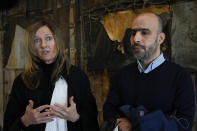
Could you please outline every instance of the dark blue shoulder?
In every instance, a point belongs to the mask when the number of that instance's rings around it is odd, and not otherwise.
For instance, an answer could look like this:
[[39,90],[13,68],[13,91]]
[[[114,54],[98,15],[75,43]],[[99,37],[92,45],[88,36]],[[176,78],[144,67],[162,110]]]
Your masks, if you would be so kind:
[[180,71],[185,71],[188,72],[185,70],[187,69],[178,64],[170,61],[169,60],[165,60],[167,61],[165,62],[170,70],[171,69],[172,69],[179,72]]
[[165,63],[167,64],[168,70],[172,73],[173,71],[175,75],[176,73],[176,76],[181,77],[190,77],[190,74],[188,70],[184,67],[180,65],[170,61],[166,61]]
[[137,71],[137,63],[135,62],[130,64],[129,64],[125,66],[124,66],[117,71],[114,75],[115,76],[119,77],[117,76],[123,76],[128,73],[131,73],[132,71],[132,73]]
[[135,62],[133,63],[132,63],[121,68],[118,72],[128,72],[130,70],[136,70],[137,66],[137,63]]

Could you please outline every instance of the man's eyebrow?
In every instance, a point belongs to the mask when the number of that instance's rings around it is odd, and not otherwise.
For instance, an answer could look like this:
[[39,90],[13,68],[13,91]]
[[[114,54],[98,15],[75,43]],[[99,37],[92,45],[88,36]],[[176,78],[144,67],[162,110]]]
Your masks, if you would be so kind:
[[139,31],[146,30],[150,30],[147,28],[138,28],[132,29],[131,27],[131,31]]

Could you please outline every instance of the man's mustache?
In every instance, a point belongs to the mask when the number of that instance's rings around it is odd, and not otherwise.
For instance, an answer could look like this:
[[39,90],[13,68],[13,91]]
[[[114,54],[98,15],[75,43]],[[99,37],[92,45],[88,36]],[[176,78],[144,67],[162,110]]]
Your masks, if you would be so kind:
[[144,46],[139,43],[135,42],[132,46],[132,48],[139,47],[143,48],[144,50],[145,48],[145,46]]

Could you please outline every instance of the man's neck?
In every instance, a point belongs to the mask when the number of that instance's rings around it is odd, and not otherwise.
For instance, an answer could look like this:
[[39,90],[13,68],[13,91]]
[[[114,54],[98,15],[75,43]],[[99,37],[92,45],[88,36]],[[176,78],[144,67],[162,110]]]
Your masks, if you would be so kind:
[[139,60],[144,70],[145,69],[149,66],[148,65],[154,60],[151,61],[141,60]]
[[144,60],[139,60],[144,70],[145,69],[149,66],[150,62],[151,63],[157,58],[160,56],[160,52],[158,55],[153,56],[148,59]]

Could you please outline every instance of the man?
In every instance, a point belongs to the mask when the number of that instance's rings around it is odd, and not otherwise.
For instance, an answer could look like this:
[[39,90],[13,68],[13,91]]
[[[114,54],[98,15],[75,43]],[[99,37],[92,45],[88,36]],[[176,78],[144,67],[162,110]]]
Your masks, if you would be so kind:
[[[168,123],[169,126],[174,126],[173,131],[176,127],[180,131],[190,131],[192,127],[192,124],[194,116],[195,105],[194,88],[189,73],[185,71],[182,67],[165,59],[160,49],[160,46],[165,39],[165,35],[162,31],[162,22],[161,18],[157,15],[153,13],[144,13],[137,16],[134,20],[132,24],[130,41],[132,49],[134,55],[137,60],[137,62],[129,65],[121,69],[112,79],[110,84],[110,88],[107,99],[104,105],[104,120],[108,120],[115,117],[119,130],[124,131],[129,131],[139,129],[135,126],[140,124],[140,128],[143,129],[143,122],[139,124],[135,124],[136,120],[141,121],[140,117],[135,116],[135,114],[141,105],[146,111],[150,115],[153,115],[150,113],[160,112],[159,116],[163,115]],[[129,117],[125,115],[125,105],[129,105],[129,112],[134,111],[134,113]],[[153,118],[151,116],[151,120],[144,121],[144,123],[153,123],[158,122],[157,117]],[[157,130],[154,124],[147,124],[146,129],[151,128]],[[142,116],[146,116],[143,112]],[[162,127],[166,129],[168,127]]]

